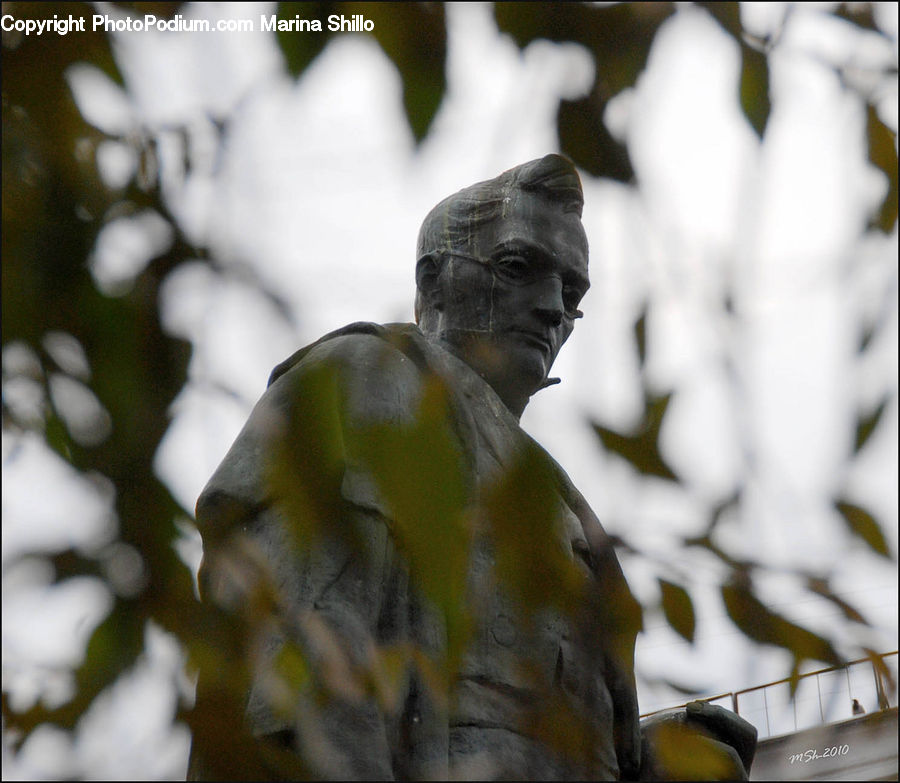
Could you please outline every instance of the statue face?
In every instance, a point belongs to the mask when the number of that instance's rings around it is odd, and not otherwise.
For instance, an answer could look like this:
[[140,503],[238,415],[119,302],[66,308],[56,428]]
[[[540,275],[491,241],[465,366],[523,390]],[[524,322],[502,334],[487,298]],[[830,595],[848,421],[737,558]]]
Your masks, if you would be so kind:
[[587,240],[578,214],[566,212],[541,196],[526,192],[513,192],[505,216],[477,228],[468,247],[477,250],[470,255],[468,250],[446,254],[439,278],[439,335],[442,342],[486,379],[514,413],[520,415],[529,397],[545,383],[553,362],[581,314],[577,307],[589,286]]

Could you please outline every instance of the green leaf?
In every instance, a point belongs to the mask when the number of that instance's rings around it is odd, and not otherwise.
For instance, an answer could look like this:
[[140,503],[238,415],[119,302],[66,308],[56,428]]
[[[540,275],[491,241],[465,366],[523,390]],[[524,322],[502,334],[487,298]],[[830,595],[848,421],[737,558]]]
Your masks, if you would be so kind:
[[704,686],[698,685],[676,680],[666,676],[660,677],[653,677],[645,674],[641,680],[652,686],[659,685],[672,689],[686,696],[695,697],[702,694],[705,690]]
[[342,35],[356,35],[361,33],[331,32],[325,23],[330,14],[340,14],[347,18],[358,15],[373,23],[372,35],[399,72],[403,86],[403,104],[408,123],[417,143],[424,139],[442,101],[446,88],[445,70],[447,47],[444,5],[436,2],[281,2],[278,6],[277,19],[291,21],[296,15],[302,19],[318,19],[323,21],[323,32],[313,34],[305,34],[292,31],[275,31],[289,74],[298,79],[332,39]]
[[877,684],[879,707],[882,709],[889,709],[892,701],[896,705],[897,683],[893,673],[890,668],[884,661],[884,656],[873,650],[867,647],[863,647],[863,650],[871,662],[878,676]]
[[680,586],[662,579],[658,579],[661,592],[661,605],[667,621],[672,628],[688,642],[693,643],[696,624],[696,617],[690,596],[686,590]]
[[143,650],[144,619],[128,602],[120,601],[109,615],[94,631],[88,644],[84,662],[76,670],[76,689],[72,699],[60,707],[49,709],[39,703],[23,713],[11,713],[4,710],[4,719],[7,729],[14,728],[28,733],[42,723],[52,722],[66,729],[72,730],[95,698],[106,688],[112,685],[121,674],[132,667]]
[[873,433],[876,428],[887,405],[890,398],[886,397],[869,416],[860,418],[857,423],[854,448],[854,452],[857,453],[861,450]]
[[561,100],[557,114],[557,125],[560,147],[577,166],[594,176],[610,178],[625,183],[633,183],[635,175],[626,147],[611,135],[602,120],[607,102],[592,94],[579,100]]
[[888,38],[887,34],[879,28],[874,19],[873,3],[867,3],[853,2],[851,3],[841,3],[833,13],[837,17],[853,24],[862,29],[875,32]]
[[[5,93],[9,90],[18,93],[37,81],[49,84],[54,81],[53,92],[67,91],[66,82],[53,78],[74,62],[86,61],[100,68],[120,86],[124,83],[109,46],[109,38],[100,27],[96,32],[90,23],[91,15],[97,12],[91,3],[84,2],[18,2],[9,8],[17,19],[51,20],[56,16],[62,19],[70,15],[87,19],[84,32],[71,32],[63,37],[52,33],[53,38],[48,38],[47,34],[26,36],[9,47],[6,35],[3,44],[3,89]],[[44,102],[50,103],[46,110],[51,111],[57,108],[51,101],[54,95],[33,95],[33,103]],[[32,73],[28,77],[18,80],[19,66],[10,67],[17,61],[24,68],[31,66]],[[71,150],[64,150],[69,155]]]
[[446,89],[445,67],[447,48],[444,4],[435,2],[365,2],[341,4],[341,13],[362,14],[374,23],[373,35],[385,53],[397,68],[403,83],[403,101],[407,118],[416,142],[421,142],[425,137],[436,114]]
[[605,448],[620,455],[642,474],[655,476],[674,481],[678,480],[676,475],[660,455],[658,444],[659,432],[672,393],[659,397],[649,395],[645,397],[645,413],[635,433],[624,435],[604,427],[596,423],[591,424]]
[[513,462],[488,489],[485,495],[489,539],[491,543],[500,585],[519,601],[520,606],[531,612],[552,605],[568,613],[577,607],[583,593],[584,579],[573,558],[568,534],[560,528],[561,511],[555,473],[546,453],[538,446],[529,440]]
[[534,40],[544,39],[556,42],[572,42],[581,44],[591,50],[597,60],[597,81],[602,99],[607,100],[625,88],[632,86],[645,66],[648,54],[658,28],[674,11],[673,3],[662,2],[628,3],[604,6],[582,3],[562,3],[546,1],[526,3],[500,2],[494,4],[495,18],[500,30],[511,35],[519,47],[523,49]]
[[764,134],[771,109],[769,91],[769,78],[768,59],[765,53],[749,45],[740,21],[740,8],[738,2],[698,2],[696,4],[706,9],[732,37],[740,47],[742,64],[739,91],[739,101],[744,114],[750,124],[761,139]]
[[739,509],[742,493],[741,488],[737,487],[733,493],[727,498],[715,506],[710,513],[710,520],[705,535],[707,539],[719,524],[727,511]]
[[644,367],[646,356],[646,321],[648,308],[645,302],[638,319],[634,322],[633,330],[640,366]]
[[[310,64],[324,48],[332,36],[324,25],[322,33],[306,33],[276,29],[276,40],[285,60],[288,73],[298,79]],[[292,21],[295,16],[304,19],[318,19],[325,20],[335,7],[332,2],[279,2],[276,16],[278,21]]]
[[632,182],[634,174],[626,147],[611,136],[602,121],[608,102],[625,88],[633,86],[646,64],[652,42],[659,27],[674,11],[674,4],[657,2],[625,3],[604,6],[582,3],[534,2],[526,3],[499,2],[494,4],[495,19],[500,30],[511,35],[522,50],[534,40],[544,39],[556,42],[573,42],[585,46],[593,55],[595,63],[595,81],[587,97],[577,100],[562,100],[558,111],[557,122],[561,150],[579,166],[593,175],[609,177],[624,182]]
[[651,727],[648,732],[650,740],[648,744],[653,750],[653,769],[651,780],[733,780],[739,777],[738,763],[723,751],[721,743],[712,742],[706,734],[687,724],[672,719]]
[[870,324],[863,327],[858,344],[857,351],[860,354],[864,353],[868,348],[876,334],[876,324]]
[[731,580],[721,586],[721,594],[729,617],[743,634],[755,642],[781,647],[791,652],[796,662],[807,660],[821,661],[837,666],[843,665],[843,660],[829,641],[807,629],[797,625],[767,608],[754,594],[749,575],[738,570]]
[[291,405],[284,411],[285,419],[272,429],[268,445],[269,457],[265,469],[266,487],[290,521],[291,532],[298,549],[305,549],[325,531],[334,528],[340,533],[352,533],[343,526],[333,525],[333,520],[341,518],[340,489],[344,466],[344,445],[342,439],[342,400],[338,385],[336,367],[324,363],[289,378],[292,384]]
[[707,691],[706,687],[700,687],[682,682],[679,682],[667,677],[665,677],[660,680],[665,686],[673,689],[687,696],[697,696]]
[[789,693],[790,699],[794,699],[800,683],[800,671],[802,662],[803,661],[795,657],[789,675]]
[[55,573],[55,581],[60,582],[72,577],[85,576],[96,576],[100,577],[104,574],[101,565],[94,559],[88,558],[73,549],[67,549],[61,552],[50,555],[46,558],[53,565]]
[[764,135],[771,109],[771,103],[769,93],[769,76],[768,59],[766,55],[750,47],[742,41],[741,46],[742,66],[739,92],[741,108],[753,128],[761,139]]
[[443,613],[447,626],[449,657],[460,656],[469,632],[469,621],[465,597],[472,531],[467,514],[468,490],[462,455],[451,424],[452,418],[448,390],[438,377],[429,375],[424,383],[418,411],[413,424],[401,425],[395,423],[366,427],[359,436],[358,447],[390,510],[396,544],[408,561],[411,578],[427,598]]
[[834,593],[832,591],[827,578],[808,577],[807,582],[807,587],[813,592],[821,596],[832,603],[839,608],[848,620],[865,625],[869,625],[868,621],[851,605]]
[[872,515],[858,506],[841,501],[837,501],[834,506],[842,516],[851,532],[860,538],[876,553],[889,559],[893,559],[883,533],[879,525]]
[[885,173],[888,179],[889,187],[884,200],[870,224],[886,234],[891,233],[896,222],[898,211],[898,159],[896,147],[896,133],[887,127],[880,119],[874,106],[867,104],[867,126],[868,156],[871,163]]

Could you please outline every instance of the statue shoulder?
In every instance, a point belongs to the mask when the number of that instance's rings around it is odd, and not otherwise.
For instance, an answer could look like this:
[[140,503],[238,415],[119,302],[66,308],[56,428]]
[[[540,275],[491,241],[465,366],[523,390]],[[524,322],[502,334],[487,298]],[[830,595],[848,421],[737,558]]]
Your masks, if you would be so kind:
[[273,442],[288,432],[308,441],[346,442],[342,434],[332,429],[381,423],[410,421],[418,406],[425,364],[420,352],[427,350],[424,339],[413,325],[380,326],[375,324],[353,324],[328,335],[297,352],[273,371],[268,388],[256,404],[241,431],[201,494],[196,507],[196,519],[202,532],[216,528],[228,529],[268,504],[262,469]]
[[406,420],[413,412],[418,402],[424,373],[428,371],[427,342],[415,326],[410,324],[391,324],[385,326],[361,322],[333,332],[296,353],[273,370],[267,390],[260,401],[265,407],[281,409],[295,404],[317,390],[312,388],[322,384],[338,394],[342,415],[354,423],[363,418],[369,422]]

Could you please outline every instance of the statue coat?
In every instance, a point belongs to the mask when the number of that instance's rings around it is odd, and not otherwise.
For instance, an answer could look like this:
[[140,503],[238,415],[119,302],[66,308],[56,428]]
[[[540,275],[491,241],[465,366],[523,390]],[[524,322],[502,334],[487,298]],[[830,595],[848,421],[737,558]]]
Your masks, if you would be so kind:
[[[593,512],[563,470],[522,429],[488,384],[460,359],[429,340],[413,325],[356,323],[332,333],[293,355],[273,371],[267,390],[197,502],[197,523],[205,543],[200,578],[203,601],[239,601],[216,554],[237,531],[250,539],[271,570],[284,601],[278,609],[286,622],[259,641],[258,670],[247,699],[247,720],[257,737],[274,737],[305,754],[317,775],[337,779],[415,779],[457,776],[484,779],[616,779],[637,774],[640,742],[633,670],[634,639],[640,627],[640,609],[629,590],[609,540]],[[411,665],[395,707],[387,708],[371,695],[340,695],[316,711],[315,725],[303,724],[304,709],[274,708],[268,666],[291,635],[291,617],[303,615],[323,622],[353,665],[364,666],[373,647],[409,643],[437,659],[446,648],[448,631],[442,614],[419,588],[397,523],[398,515],[370,466],[378,434],[400,429],[414,439],[425,395],[438,387],[447,401],[438,422],[456,461],[466,508],[474,520],[484,516],[485,495],[524,452],[537,456],[553,481],[548,528],[585,578],[585,603],[573,617],[551,606],[525,612],[505,590],[495,588],[496,550],[476,533],[469,544],[466,582],[473,625],[448,700],[436,699],[421,671]],[[298,551],[281,499],[297,492],[318,521],[314,543]],[[551,705],[572,718],[569,752],[564,752],[538,724]],[[269,481],[273,442],[291,454],[298,481]],[[423,496],[421,525],[429,526],[428,504],[439,506],[443,486],[416,483]],[[190,777],[202,778],[204,748],[193,748]],[[412,460],[401,468],[416,482],[421,465]],[[333,403],[314,402],[327,387]],[[411,441],[417,454],[429,446]],[[503,513],[517,515],[515,504]]]

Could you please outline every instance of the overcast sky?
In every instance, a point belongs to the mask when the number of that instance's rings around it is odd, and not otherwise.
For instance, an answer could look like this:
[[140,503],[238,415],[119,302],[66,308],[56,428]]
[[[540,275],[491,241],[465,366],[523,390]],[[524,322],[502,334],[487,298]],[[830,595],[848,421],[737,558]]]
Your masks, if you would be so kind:
[[[752,646],[729,623],[714,588],[722,572],[709,560],[675,551],[675,538],[704,529],[702,509],[732,492],[751,449],[757,461],[741,516],[722,525],[723,540],[735,553],[777,564],[831,571],[834,588],[869,615],[878,629],[862,641],[884,652],[897,648],[897,571],[850,537],[830,507],[836,487],[875,514],[897,552],[897,236],[861,240],[867,216],[884,194],[886,179],[865,161],[865,108],[822,62],[868,65],[897,57],[897,5],[879,3],[893,46],[828,20],[811,3],[796,7],[771,60],[773,107],[765,144],[760,145],[738,107],[739,50],[705,12],[685,6],[660,30],[640,82],[610,106],[609,125],[628,142],[642,192],[583,176],[593,285],[582,306],[586,314],[553,368],[563,383],[537,394],[521,422],[565,467],[611,533],[620,533],[652,556],[622,561],[633,590],[647,603],[657,600],[655,575],[686,580],[701,613],[696,644],[690,648],[651,613],[637,650],[642,712],[669,706],[684,698],[649,681],[665,675],[713,694],[751,687],[787,674],[785,656]],[[431,205],[457,189],[558,149],[553,122],[559,97],[578,97],[590,84],[594,64],[584,50],[538,42],[521,55],[493,26],[489,4],[449,5],[448,92],[427,141],[417,151],[402,112],[400,78],[371,37],[349,33],[332,42],[297,84],[284,76],[275,43],[268,33],[124,33],[115,37],[128,95],[88,68],[72,70],[70,81],[86,118],[111,134],[125,134],[139,123],[157,129],[188,124],[195,166],[184,178],[175,133],[162,135],[163,177],[173,210],[188,233],[236,272],[228,279],[198,263],[184,265],[166,284],[163,316],[167,328],[194,341],[189,383],[173,406],[173,422],[157,456],[158,473],[189,510],[264,388],[270,368],[301,346],[348,322],[412,320],[415,233]],[[34,439],[18,440],[3,432],[3,683],[21,704],[41,693],[64,697],[69,680],[51,670],[76,659],[107,600],[95,584],[47,591],[42,574],[5,567],[29,544],[87,540],[103,528],[105,507]],[[73,770],[88,777],[163,777],[183,774],[188,736],[169,727],[175,695],[167,680],[179,665],[177,651],[161,634],[153,636],[147,665],[89,717],[76,743],[44,731],[15,762],[4,753],[4,777],[52,777]],[[642,477],[600,448],[585,419],[625,431],[640,413],[642,385],[630,330],[644,300],[652,302],[645,379],[658,392],[675,389],[662,438],[664,454],[685,482],[680,490]],[[113,292],[136,273],[165,229],[147,218],[103,232],[91,264],[99,285]],[[834,610],[799,590],[795,579],[774,575],[762,584],[763,599],[777,610],[825,631],[835,627]],[[894,393],[879,430],[848,468],[856,411],[871,409],[888,392]],[[187,16],[257,20],[266,4],[211,3],[181,11]],[[765,3],[746,8],[745,23],[760,33],[779,23],[787,4]],[[887,324],[863,361],[855,353],[858,329],[886,307]],[[253,286],[238,280],[249,269],[291,305],[293,321],[287,322]],[[110,144],[100,160],[109,181],[130,174],[128,148]],[[896,82],[878,105],[884,121],[896,131]],[[726,319],[720,305],[726,281],[733,280],[736,318]],[[230,116],[226,142],[219,150],[209,116]],[[180,551],[196,567],[199,548],[188,527]]]

